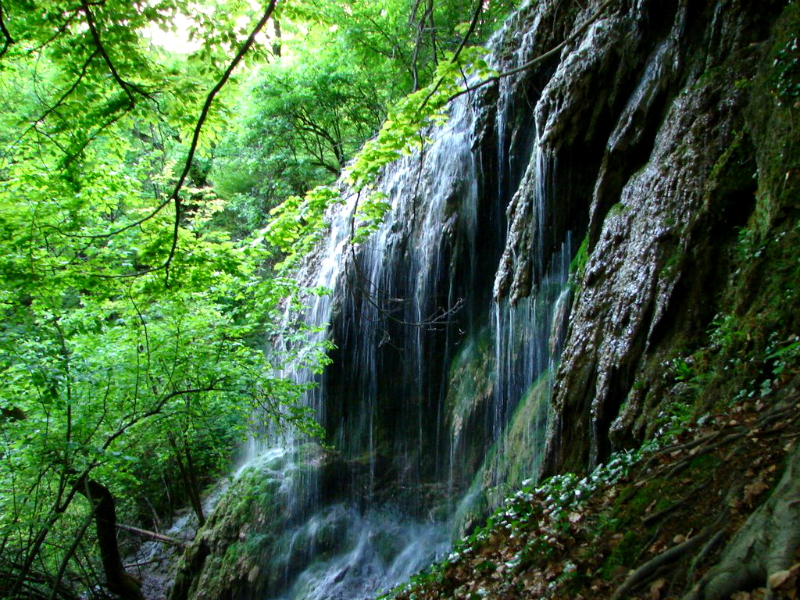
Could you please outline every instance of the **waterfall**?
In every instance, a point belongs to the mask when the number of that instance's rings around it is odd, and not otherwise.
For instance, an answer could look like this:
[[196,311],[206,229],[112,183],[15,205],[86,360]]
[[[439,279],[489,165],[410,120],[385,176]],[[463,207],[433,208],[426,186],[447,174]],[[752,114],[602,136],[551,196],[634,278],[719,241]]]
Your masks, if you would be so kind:
[[[480,222],[479,169],[473,146],[476,112],[467,100],[456,103],[447,126],[432,133],[432,145],[388,167],[379,188],[392,206],[386,220],[364,245],[354,249],[346,239],[357,197],[331,213],[331,233],[319,256],[315,285],[331,288],[334,294],[313,300],[306,317],[313,326],[331,321],[329,334],[337,345],[333,363],[309,398],[341,459],[337,470],[348,488],[331,503],[317,477],[311,484],[322,497],[309,506],[286,547],[289,554],[304,546],[305,566],[292,576],[288,560],[283,599],[366,598],[401,581],[448,550],[459,498],[476,475],[475,465],[465,464],[456,448],[465,440],[447,427],[454,417],[447,401],[453,386],[452,367],[456,355],[479,346],[474,338],[487,330],[490,350],[479,356],[492,363],[486,374],[493,392],[486,408],[474,402],[461,417],[474,421],[483,409],[491,422],[482,440],[471,440],[486,456],[482,473],[495,486],[514,480],[520,467],[508,460],[520,443],[533,450],[520,475],[535,476],[540,460],[535,450],[543,447],[548,412],[550,383],[563,336],[555,326],[568,301],[569,262],[573,251],[571,235],[545,264],[540,235],[531,237],[530,255],[541,275],[534,294],[513,304],[507,299],[482,305],[466,294],[474,288],[485,287],[484,301],[490,297],[491,280],[478,269],[477,240],[489,224]],[[550,169],[556,168],[538,149],[535,193],[529,198],[538,228],[544,229]],[[341,536],[332,552],[326,527],[334,527]],[[514,422],[518,411],[526,411],[524,422]],[[499,499],[487,492],[489,504]]]
[[[268,503],[281,502],[279,532],[274,523],[260,524],[262,564],[249,572],[245,589],[233,597],[279,598],[283,600],[365,599],[402,581],[449,550],[451,537],[475,524],[513,486],[538,473],[549,411],[550,393],[570,305],[569,264],[576,249],[570,232],[553,245],[548,213],[554,204],[557,163],[540,145],[532,117],[514,117],[519,101],[513,80],[504,80],[498,87],[499,99],[487,102],[479,95],[463,96],[452,104],[448,123],[427,132],[430,142],[385,168],[377,188],[391,206],[384,221],[363,245],[350,244],[353,216],[362,197],[342,187],[346,201],[329,211],[330,232],[297,276],[309,287],[330,289],[331,294],[309,297],[303,320],[316,329],[314,341],[333,341],[332,364],[316,379],[306,368],[286,373],[297,382],[317,381],[304,400],[324,426],[331,451],[324,452],[301,437],[282,437],[279,443],[249,442],[238,473],[269,491]],[[498,293],[494,274],[502,260],[517,266],[512,278],[523,281],[528,293]],[[504,211],[511,202],[524,205],[530,224],[523,234],[513,232]],[[526,37],[511,60],[520,64],[527,59],[534,41]],[[512,234],[522,236],[515,255],[507,259],[506,241]]]

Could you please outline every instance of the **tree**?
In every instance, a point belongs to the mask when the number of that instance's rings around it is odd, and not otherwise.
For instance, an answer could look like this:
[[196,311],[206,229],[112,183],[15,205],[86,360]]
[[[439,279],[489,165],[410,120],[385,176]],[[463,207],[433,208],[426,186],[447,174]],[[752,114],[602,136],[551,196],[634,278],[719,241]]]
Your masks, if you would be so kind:
[[475,3],[471,0],[397,0],[336,2],[308,0],[284,6],[280,56],[274,57],[274,67],[262,69],[241,99],[236,131],[224,139],[215,153],[210,177],[218,191],[229,203],[225,216],[230,225],[244,230],[265,227],[267,212],[291,196],[302,196],[317,185],[331,185],[365,142],[376,134],[389,109],[408,93],[431,84],[439,65],[457,50],[467,32],[472,45],[484,41],[514,4],[509,0]]
[[256,112],[248,128],[250,142],[265,145],[268,154],[288,154],[314,167],[328,171],[328,178],[339,178],[349,159],[378,128],[384,116],[385,103],[375,81],[339,52],[331,53],[324,51],[301,55],[294,64],[270,69],[254,89]]
[[[0,366],[4,381],[0,397],[0,585],[3,596],[71,597],[100,583],[126,599],[139,597],[137,587],[122,566],[115,527],[118,518],[138,518],[135,498],[158,490],[165,460],[222,465],[253,415],[313,432],[314,426],[300,401],[304,388],[278,376],[286,361],[296,361],[316,369],[324,357],[312,351],[264,354],[262,340],[288,327],[302,331],[302,324],[285,322],[282,299],[295,290],[290,281],[264,278],[267,249],[249,239],[236,242],[211,222],[220,205],[204,187],[194,157],[211,149],[225,113],[218,98],[274,9],[275,1],[252,15],[247,2],[228,2],[223,18],[213,18],[187,2],[23,2],[4,0],[0,14],[4,39],[0,61],[0,120],[0,275],[4,284],[0,293]],[[182,62],[143,42],[139,31],[152,25],[167,27],[178,14],[193,20],[192,30],[205,41],[202,50]],[[179,487],[197,508],[199,481],[188,470]]]

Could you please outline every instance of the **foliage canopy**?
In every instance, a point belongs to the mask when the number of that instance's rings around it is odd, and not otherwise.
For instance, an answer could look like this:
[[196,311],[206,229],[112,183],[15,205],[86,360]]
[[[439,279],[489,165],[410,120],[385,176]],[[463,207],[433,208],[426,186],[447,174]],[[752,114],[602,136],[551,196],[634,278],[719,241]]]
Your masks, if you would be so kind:
[[[307,346],[311,327],[303,323],[299,287],[285,271],[271,268],[278,260],[289,266],[310,249],[324,230],[326,210],[341,198],[334,183],[345,171],[354,190],[364,191],[357,242],[379,222],[386,208],[379,194],[367,196],[381,167],[424,139],[424,127],[445,117],[447,100],[471,74],[488,75],[480,49],[464,48],[464,32],[484,40],[510,1],[483,3],[470,24],[462,20],[475,9],[467,0],[292,1],[257,4],[243,0],[125,2],[121,0],[1,0],[0,5],[0,247],[0,365],[5,383],[0,393],[0,589],[5,597],[72,598],[100,584],[123,597],[139,597],[137,585],[124,573],[113,528],[117,520],[153,527],[180,504],[190,503],[202,523],[201,487],[229,466],[229,458],[254,419],[315,434],[319,432],[302,399],[307,385],[281,376],[287,365],[316,372],[326,364],[326,344]],[[172,53],[154,41],[169,34],[195,50]]]

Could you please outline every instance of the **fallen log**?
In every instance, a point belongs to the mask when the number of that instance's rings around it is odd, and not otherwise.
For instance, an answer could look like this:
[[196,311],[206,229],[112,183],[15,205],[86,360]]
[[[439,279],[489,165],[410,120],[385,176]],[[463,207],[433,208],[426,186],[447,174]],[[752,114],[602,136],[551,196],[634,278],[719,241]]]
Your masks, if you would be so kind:
[[178,539],[158,533],[123,524],[117,523],[117,528],[150,540],[184,548],[186,544],[182,541]]

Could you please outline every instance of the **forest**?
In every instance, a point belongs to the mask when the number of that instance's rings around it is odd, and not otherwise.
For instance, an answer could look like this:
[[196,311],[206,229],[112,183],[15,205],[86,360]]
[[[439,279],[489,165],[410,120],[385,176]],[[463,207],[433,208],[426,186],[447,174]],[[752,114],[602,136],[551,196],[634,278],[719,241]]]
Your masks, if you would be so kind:
[[[267,353],[264,346],[277,336],[300,338],[307,329],[301,319],[288,317],[281,302],[299,289],[285,263],[308,249],[330,196],[324,194],[402,96],[425,89],[465,39],[464,17],[473,10],[469,2],[272,2],[265,6],[246,2],[5,2],[0,7],[3,37],[1,86],[2,310],[2,531],[0,549],[1,588],[11,597],[71,597],[106,581],[110,592],[120,593],[126,584],[114,528],[117,523],[158,523],[183,504],[191,504],[202,522],[201,489],[225,470],[248,428],[265,420],[313,434],[318,426],[299,400],[305,387],[281,375],[289,362],[319,369],[325,362],[324,347],[297,346]],[[472,22],[471,45],[483,41],[511,6],[497,2]],[[283,204],[281,223],[269,229],[271,211]]]
[[343,600],[374,598],[795,598],[800,584],[800,412],[800,143],[800,5],[792,0],[605,0],[0,0],[0,371],[0,598],[113,598]]

